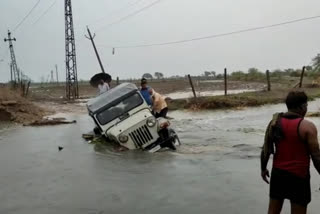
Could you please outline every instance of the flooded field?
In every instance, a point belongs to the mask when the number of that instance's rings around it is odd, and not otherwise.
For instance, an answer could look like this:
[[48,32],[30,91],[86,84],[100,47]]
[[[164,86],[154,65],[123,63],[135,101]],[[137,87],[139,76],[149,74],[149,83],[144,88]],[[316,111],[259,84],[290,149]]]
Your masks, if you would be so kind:
[[[93,122],[85,113],[67,114],[68,119],[77,120],[77,124],[64,125],[53,127],[23,127],[7,125],[0,126],[0,166],[1,170],[0,179],[0,213],[15,213],[32,214],[39,213],[91,214],[114,213],[182,213],[186,214],[203,213],[266,213],[268,200],[268,186],[264,184],[260,178],[259,153],[263,140],[264,130],[273,113],[286,110],[284,105],[272,105],[235,111],[231,110],[225,111],[198,112],[180,111],[170,112],[169,116],[174,118],[172,124],[178,133],[183,144],[176,152],[166,151],[153,154],[142,152],[115,152],[111,149],[104,152],[95,152],[93,147],[81,138],[81,134],[90,131],[93,126]],[[319,177],[312,168],[312,186],[313,200],[310,206],[309,213],[318,213],[320,196],[319,187]],[[310,111],[318,110],[320,105],[318,100],[309,104]],[[312,118],[319,129],[320,119]],[[284,213],[289,213],[287,202]],[[63,147],[62,151],[58,151],[59,146]]]

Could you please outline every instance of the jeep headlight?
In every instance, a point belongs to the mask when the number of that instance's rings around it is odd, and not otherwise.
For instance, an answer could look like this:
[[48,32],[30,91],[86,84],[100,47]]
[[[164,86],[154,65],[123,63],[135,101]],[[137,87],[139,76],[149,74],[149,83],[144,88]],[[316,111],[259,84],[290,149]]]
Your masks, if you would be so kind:
[[120,142],[122,143],[126,143],[129,139],[129,137],[128,136],[124,134],[120,134],[119,137],[118,136]]
[[156,124],[156,119],[152,117],[150,118],[148,118],[146,123],[148,127],[154,127]]

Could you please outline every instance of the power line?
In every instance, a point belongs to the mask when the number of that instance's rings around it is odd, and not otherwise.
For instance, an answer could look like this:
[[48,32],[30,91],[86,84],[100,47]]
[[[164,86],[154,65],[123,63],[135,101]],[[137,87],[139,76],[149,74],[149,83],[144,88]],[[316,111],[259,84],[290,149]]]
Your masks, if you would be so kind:
[[158,0],[154,2],[130,14],[122,18],[103,27],[98,29],[98,30],[95,31],[97,32],[107,28],[111,26],[119,23],[126,20],[127,19],[136,15],[144,11],[145,10],[146,10],[157,4],[161,1],[163,0]]
[[129,4],[117,10],[112,11],[106,15],[99,19],[98,19],[90,24],[88,25],[92,25],[102,21],[103,20],[107,17],[113,14],[121,11],[129,7],[131,7],[143,1],[144,0],[137,0],[137,1],[129,3]]
[[6,48],[1,56],[0,60],[6,61],[5,60],[7,59],[9,50],[10,49]]
[[33,11],[39,4],[41,0],[38,0],[36,3],[27,14],[16,26],[13,31],[16,31],[23,23],[31,14]]
[[55,0],[44,12],[32,25],[34,25],[38,23],[42,18],[43,17],[52,9],[55,4],[56,4],[57,0]]
[[289,21],[268,25],[257,27],[244,29],[242,30],[234,31],[226,33],[217,34],[206,36],[189,39],[180,40],[168,42],[157,43],[143,44],[139,45],[119,46],[107,47],[114,48],[136,48],[145,47],[160,46],[177,44],[190,42],[195,41],[210,39],[214,38],[227,36],[237,34],[248,32],[255,31],[263,29],[272,28],[284,25],[287,25],[299,22],[316,19],[320,18],[320,15],[316,15],[318,16],[307,17]]

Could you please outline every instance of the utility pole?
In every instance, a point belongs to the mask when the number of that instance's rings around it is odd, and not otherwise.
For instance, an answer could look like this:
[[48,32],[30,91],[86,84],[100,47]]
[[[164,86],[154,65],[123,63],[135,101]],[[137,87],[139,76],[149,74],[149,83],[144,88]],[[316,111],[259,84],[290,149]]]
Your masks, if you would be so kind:
[[65,49],[66,55],[66,96],[69,100],[71,99],[75,99],[79,97],[79,92],[77,74],[76,52],[75,41],[73,22],[72,8],[71,1],[72,0],[65,0],[65,45],[66,51]]
[[59,84],[58,71],[58,67],[56,63],[55,67],[56,71],[56,78],[57,84]]
[[11,61],[9,65],[10,67],[10,72],[11,80],[11,84],[13,81],[13,73],[12,64]]
[[54,74],[53,76],[53,70],[51,70],[51,75],[50,82],[53,83],[54,81],[54,76],[53,78]]
[[20,72],[18,68],[15,55],[12,41],[16,41],[16,38],[11,38],[11,33],[12,32],[8,31],[8,38],[5,38],[4,41],[9,43],[9,47],[11,58],[11,70],[13,78],[14,84],[21,82]]
[[92,36],[91,32],[88,26],[87,25],[87,29],[89,36],[90,37],[86,36],[87,39],[91,40],[93,47],[99,63],[103,74],[104,72],[105,74],[105,71],[99,55],[99,54],[95,45],[94,39],[96,35],[95,34]]

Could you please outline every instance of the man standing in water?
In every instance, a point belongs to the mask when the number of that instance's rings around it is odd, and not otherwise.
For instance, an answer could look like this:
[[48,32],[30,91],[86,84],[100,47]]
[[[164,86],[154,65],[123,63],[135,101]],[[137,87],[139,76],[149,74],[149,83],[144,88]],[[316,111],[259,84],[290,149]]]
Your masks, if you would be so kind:
[[279,214],[282,209],[284,199],[289,199],[291,203],[291,213],[296,214],[305,214],[307,211],[307,207],[311,200],[310,174],[309,170],[310,166],[310,156],[317,171],[320,173],[320,154],[319,145],[317,137],[317,129],[313,123],[304,119],[307,111],[307,96],[304,92],[298,91],[292,91],[287,95],[286,104],[289,112],[285,113],[275,114],[266,131],[264,145],[261,154],[261,175],[263,180],[269,184],[269,172],[267,166],[270,155],[274,154],[270,185],[270,198],[268,214]]

